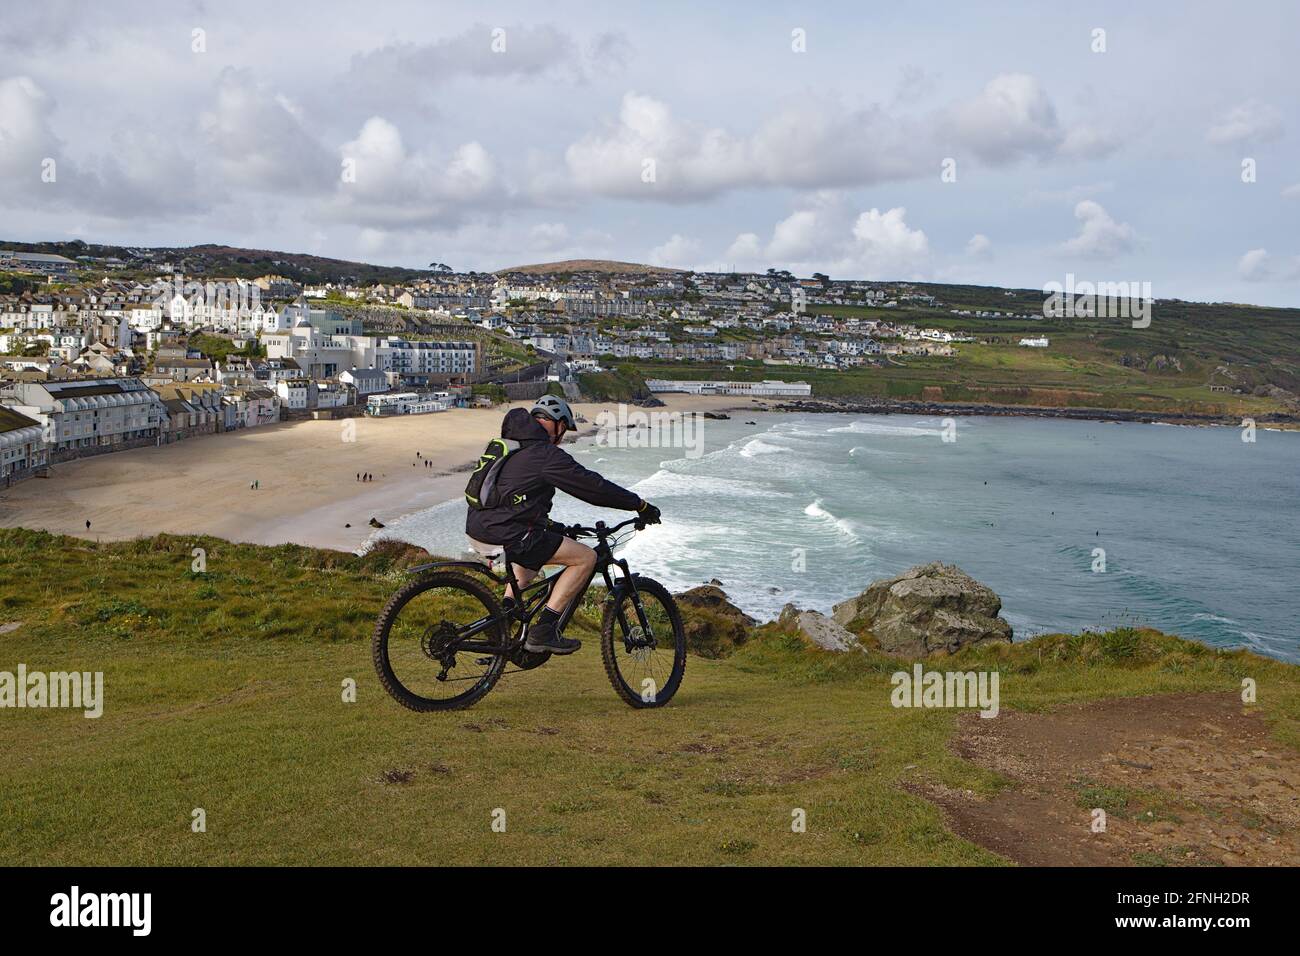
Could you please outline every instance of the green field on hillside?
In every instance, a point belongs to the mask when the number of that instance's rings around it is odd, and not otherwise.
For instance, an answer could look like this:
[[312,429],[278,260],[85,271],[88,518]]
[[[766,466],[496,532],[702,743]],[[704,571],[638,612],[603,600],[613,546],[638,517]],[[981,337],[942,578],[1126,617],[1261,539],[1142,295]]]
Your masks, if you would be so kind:
[[[903,789],[915,780],[990,795],[1005,782],[948,752],[955,712],[893,709],[888,675],[909,663],[873,655],[832,655],[768,626],[726,660],[690,657],[682,690],[663,710],[633,711],[614,696],[594,642],[598,598],[589,598],[573,629],[587,644],[577,655],[504,680],[471,711],[418,715],[402,709],[382,691],[371,667],[368,641],[373,615],[405,576],[390,552],[363,558],[290,546],[267,548],[172,536],[102,545],[21,530],[0,531],[0,623],[19,624],[0,635],[0,670],[87,670],[105,673],[105,709],[98,720],[67,710],[0,711],[0,860],[7,864],[1000,864],[1003,859],[952,834],[935,806]],[[1000,670],[1002,707],[1036,712],[1066,702],[1118,696],[1239,688],[1244,675],[1259,680],[1259,701],[1282,743],[1300,744],[1300,700],[1295,667],[1237,652],[1221,652],[1149,632],[1056,636],[961,653],[937,667]],[[807,833],[790,830],[795,808],[807,811]],[[195,547],[205,549],[207,572],[191,571]],[[194,809],[206,813],[206,833],[191,832]],[[345,704],[341,687],[355,680],[358,700]],[[490,828],[496,810],[505,810],[506,833]]]
[[[1155,302],[1147,328],[1136,328],[1125,318],[1042,318],[1042,293],[1022,290],[923,284],[916,287],[941,299],[944,308],[837,306],[809,304],[810,314],[863,318],[971,333],[979,342],[957,344],[955,357],[901,357],[887,367],[840,372],[742,363],[733,377],[799,378],[813,383],[816,396],[831,398],[921,398],[925,389],[939,389],[933,400],[1183,412],[1229,416],[1300,412],[1294,396],[1270,394],[1270,387],[1300,393],[1300,310],[1219,303]],[[734,373],[722,365],[710,371],[683,363],[651,363],[644,368],[647,376],[728,378]],[[1051,344],[1045,349],[1022,348],[1016,343],[1024,336],[1047,336]],[[1027,317],[954,315],[950,308],[1017,313]]]

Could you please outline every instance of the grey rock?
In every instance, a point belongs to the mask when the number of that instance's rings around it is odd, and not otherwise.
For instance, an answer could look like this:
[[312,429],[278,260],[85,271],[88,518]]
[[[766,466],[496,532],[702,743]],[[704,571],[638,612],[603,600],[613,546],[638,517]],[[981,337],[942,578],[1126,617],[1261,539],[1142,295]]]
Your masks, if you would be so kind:
[[861,650],[860,645],[856,637],[840,624],[819,612],[810,610],[801,610],[792,604],[786,604],[778,620],[781,626],[796,630],[813,643],[827,650],[838,651]]
[[937,651],[955,651],[965,646],[990,641],[1012,641],[1012,628],[1000,615],[1001,601],[997,594],[954,566],[936,562],[922,566],[914,567],[893,578],[876,581],[858,596],[835,606],[832,619],[840,625],[863,624],[885,653],[912,656],[922,655]]

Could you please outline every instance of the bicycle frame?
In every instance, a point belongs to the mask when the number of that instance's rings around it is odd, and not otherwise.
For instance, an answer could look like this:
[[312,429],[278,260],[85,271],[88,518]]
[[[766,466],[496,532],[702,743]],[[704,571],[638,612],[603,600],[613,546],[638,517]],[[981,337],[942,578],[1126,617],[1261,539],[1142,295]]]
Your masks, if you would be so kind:
[[[477,652],[495,655],[512,654],[525,641],[526,627],[550,596],[556,575],[540,576],[530,584],[521,586],[516,577],[509,553],[503,550],[504,574],[498,574],[486,563],[471,561],[434,562],[408,569],[408,573],[414,574],[433,569],[460,568],[487,576],[499,585],[508,586],[517,597],[513,605],[503,616],[489,615],[458,629],[459,635],[455,645],[456,651]],[[631,519],[611,528],[599,521],[590,532],[597,540],[595,547],[597,562],[592,576],[564,610],[557,625],[557,630],[564,630],[597,573],[602,575],[609,597],[619,598],[619,588],[630,590],[640,627],[648,634],[650,630],[636,587],[635,580],[625,559],[615,558],[609,540],[616,532],[629,525],[637,523],[638,519]],[[516,621],[526,626],[514,637],[507,636],[506,644],[469,639],[498,625],[506,624]],[[631,629],[620,605],[617,618],[626,638]],[[611,566],[619,569],[622,575],[616,579],[611,573]]]

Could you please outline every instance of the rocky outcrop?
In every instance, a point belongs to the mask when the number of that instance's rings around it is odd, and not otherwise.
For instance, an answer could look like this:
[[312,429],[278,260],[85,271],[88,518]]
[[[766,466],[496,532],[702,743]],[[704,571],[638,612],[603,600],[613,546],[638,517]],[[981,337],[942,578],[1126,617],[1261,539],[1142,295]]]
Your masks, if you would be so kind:
[[722,589],[713,585],[702,585],[675,596],[682,615],[688,651],[709,659],[726,657],[746,641],[757,622],[731,603]]
[[836,605],[833,610],[833,621],[859,634],[869,635],[884,653],[915,656],[937,651],[955,651],[965,646],[990,641],[1011,641],[1011,626],[1000,617],[1001,601],[997,594],[956,567],[936,562],[912,568],[896,577],[875,582],[857,597]]
[[801,610],[792,604],[786,604],[777,620],[780,627],[800,633],[809,641],[827,650],[836,651],[845,651],[861,649],[858,639],[841,624],[817,611]]

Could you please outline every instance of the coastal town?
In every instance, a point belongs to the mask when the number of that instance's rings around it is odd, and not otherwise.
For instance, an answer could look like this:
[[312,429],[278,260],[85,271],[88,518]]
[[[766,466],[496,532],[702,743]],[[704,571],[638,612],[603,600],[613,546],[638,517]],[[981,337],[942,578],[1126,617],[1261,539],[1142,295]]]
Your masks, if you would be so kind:
[[[9,277],[11,289],[0,295],[0,481],[7,486],[67,460],[296,419],[417,414],[533,397],[554,389],[578,399],[583,378],[624,362],[671,363],[681,371],[647,377],[649,391],[779,398],[811,398],[809,383],[787,380],[801,369],[841,370],[896,363],[910,356],[948,357],[975,335],[929,326],[916,318],[943,313],[942,302],[908,284],[802,278],[770,268],[765,274],[690,273],[636,266],[615,272],[583,263],[561,269],[456,274],[443,265],[409,281],[297,281],[275,273],[246,278],[211,273],[210,265],[149,250],[132,250],[128,258],[60,255],[0,249],[0,275]],[[758,381],[691,375],[691,368],[759,362],[766,373]],[[1022,338],[1022,347],[1045,347],[1047,337]],[[979,310],[976,317],[998,318],[1005,313]],[[950,308],[951,315],[972,315],[969,309]]]

